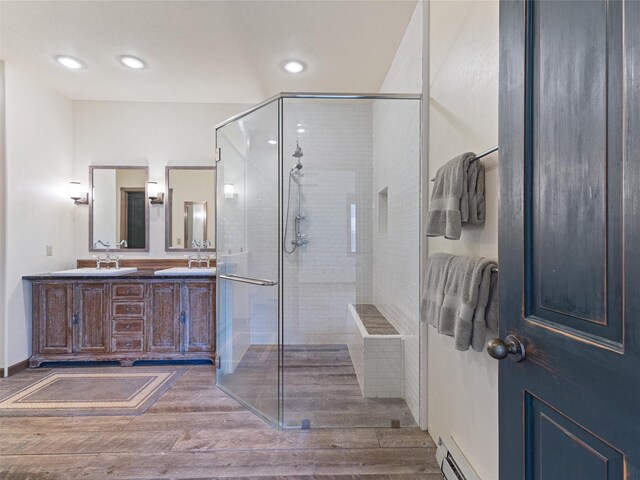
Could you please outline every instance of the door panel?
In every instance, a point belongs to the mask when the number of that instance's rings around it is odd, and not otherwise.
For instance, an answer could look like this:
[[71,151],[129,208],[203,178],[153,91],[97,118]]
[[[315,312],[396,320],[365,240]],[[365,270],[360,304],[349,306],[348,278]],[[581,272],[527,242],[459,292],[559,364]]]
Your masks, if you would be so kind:
[[622,44],[622,5],[618,2],[585,2],[541,1],[531,4],[532,23],[529,35],[533,61],[530,73],[533,99],[531,125],[532,156],[531,238],[527,238],[534,251],[529,273],[533,277],[529,297],[529,315],[545,321],[554,328],[565,329],[608,345],[619,346],[622,340],[621,253],[622,246],[620,208],[622,157],[622,110],[621,95],[623,83]]
[[73,290],[73,285],[69,283],[44,283],[36,286],[38,294],[35,298],[33,309],[37,309],[37,314],[33,317],[38,319],[38,326],[40,333],[34,337],[39,339],[38,353],[46,354],[67,353],[72,353],[73,341],[72,329],[74,313]]
[[149,352],[155,352],[172,353],[181,351],[180,340],[181,319],[180,300],[180,283],[172,283],[161,282],[157,283],[150,283],[147,288],[149,288],[149,293],[147,296],[149,304],[147,311],[146,321],[148,322],[146,345]]
[[127,242],[128,248],[145,248],[146,234],[145,218],[146,218],[146,201],[145,191],[140,192],[127,192]]
[[586,480],[608,478],[612,479],[624,478],[624,455],[604,442],[591,432],[583,428],[569,417],[562,414],[527,392],[524,399],[525,405],[525,416],[530,419],[526,422],[530,427],[527,448],[527,462],[531,467],[532,478],[549,479],[557,478]]
[[110,317],[109,313],[110,303],[110,294],[109,296],[110,285],[105,283],[83,283],[78,285],[77,290],[77,308],[78,318],[76,348],[77,352],[82,352],[105,353],[109,351],[110,345]]
[[214,316],[213,310],[214,306],[212,282],[188,282],[184,284],[183,297],[183,309],[185,310],[186,322],[186,337],[185,339],[187,351],[203,351],[208,352],[213,350],[215,335],[214,330],[215,326],[212,320]]
[[537,1],[515,2],[501,1],[500,20],[500,284],[500,335],[514,333],[526,346],[526,359],[520,363],[502,361],[499,371],[500,434],[500,477],[504,479],[640,479],[640,435],[636,432],[640,414],[640,304],[640,34],[640,1]]

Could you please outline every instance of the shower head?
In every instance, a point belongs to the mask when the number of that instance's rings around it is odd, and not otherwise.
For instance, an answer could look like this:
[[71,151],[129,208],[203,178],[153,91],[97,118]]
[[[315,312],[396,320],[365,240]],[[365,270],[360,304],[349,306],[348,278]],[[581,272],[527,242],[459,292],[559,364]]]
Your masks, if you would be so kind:
[[292,156],[297,159],[297,163],[291,168],[290,173],[292,173],[297,170],[299,174],[303,166],[301,163],[301,158],[304,156],[301,147],[300,147],[298,142],[296,142],[296,147],[294,152]]
[[295,151],[292,156],[298,159],[302,158],[304,156],[301,148],[298,142],[296,142],[296,147]]

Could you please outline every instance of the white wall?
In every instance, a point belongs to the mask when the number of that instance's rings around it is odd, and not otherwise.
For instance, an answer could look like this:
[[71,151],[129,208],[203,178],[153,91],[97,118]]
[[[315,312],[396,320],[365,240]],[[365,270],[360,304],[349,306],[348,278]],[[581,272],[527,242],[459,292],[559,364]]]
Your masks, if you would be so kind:
[[[420,344],[419,338],[420,322],[419,318],[420,300],[420,146],[420,105],[419,101],[379,100],[373,104],[373,198],[374,213],[378,208],[378,193],[386,188],[388,192],[388,211],[386,232],[380,234],[377,224],[378,214],[373,214],[373,302],[405,339],[404,358],[404,397],[417,422],[420,413]],[[381,88],[381,92],[402,93],[422,93],[422,3],[418,2],[411,20]]]
[[[149,180],[158,182],[160,188],[165,189],[165,166],[214,166],[215,125],[243,110],[248,105],[236,104],[201,104],[73,101],[74,123],[74,178],[86,185],[89,183],[88,172],[90,165],[137,165],[149,167]],[[138,257],[162,258],[168,256],[182,256],[183,252],[165,253],[164,234],[165,215],[163,205],[150,205],[150,252],[125,254],[131,258]],[[75,210],[74,226],[75,244],[75,258],[90,258],[88,247],[88,207],[78,205]]]
[[[498,130],[498,2],[456,1],[431,1],[429,15],[429,121],[428,134],[429,168],[431,177],[442,164],[458,154],[467,151],[479,152],[497,144]],[[429,380],[428,384],[429,430],[435,441],[440,436],[451,435],[482,479],[491,480],[498,478],[498,364],[486,354],[473,351],[459,352],[454,349],[453,339],[438,334],[429,327],[428,344]],[[486,168],[486,194],[487,220],[483,228],[463,228],[461,240],[452,241],[441,238],[428,239],[429,253],[444,252],[465,255],[476,255],[498,259],[497,212],[498,187],[497,154],[482,160]]]
[[5,189],[5,144],[4,140],[5,132],[5,104],[4,100],[5,86],[5,73],[4,75],[5,66],[4,62],[0,60],[0,369],[5,377],[8,373],[5,368],[9,369],[5,362],[5,333],[6,326],[4,285],[6,284],[5,271],[6,258],[5,253],[5,226],[6,212],[5,208],[6,204]]
[[[73,262],[73,203],[68,197],[68,183],[71,179],[73,155],[73,108],[70,100],[38,83],[35,79],[24,74],[10,64],[5,64],[6,122],[6,169],[5,176],[6,202],[3,207],[6,225],[4,294],[5,305],[1,313],[7,323],[4,367],[11,366],[28,358],[31,351],[31,322],[30,285],[20,279],[24,275],[64,268]],[[53,245],[53,256],[44,256],[47,243]]]

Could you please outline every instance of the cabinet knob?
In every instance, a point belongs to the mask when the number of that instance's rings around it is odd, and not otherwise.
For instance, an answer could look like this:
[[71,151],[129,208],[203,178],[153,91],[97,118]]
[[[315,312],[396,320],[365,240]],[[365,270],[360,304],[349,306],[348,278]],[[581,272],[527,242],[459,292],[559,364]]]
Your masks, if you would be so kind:
[[126,324],[126,327],[124,327],[128,330],[130,330],[132,326],[131,324]]
[[129,342],[124,345],[128,348],[131,348],[132,347],[132,343],[130,342]]

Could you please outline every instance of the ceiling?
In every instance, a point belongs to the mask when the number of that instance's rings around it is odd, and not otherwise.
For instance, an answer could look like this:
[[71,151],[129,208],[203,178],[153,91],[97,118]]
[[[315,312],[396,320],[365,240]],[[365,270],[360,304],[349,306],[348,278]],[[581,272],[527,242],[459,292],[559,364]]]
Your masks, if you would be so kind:
[[[376,92],[382,83],[415,7],[416,0],[376,1],[269,1],[0,1],[0,58],[37,77],[59,92],[73,99],[120,101],[254,103],[281,91],[358,92]],[[149,67],[139,71],[130,70],[117,63],[116,56],[130,53],[145,60]],[[86,63],[86,70],[69,71],[55,62],[54,56],[59,54],[72,55]],[[285,73],[279,66],[287,58],[302,59],[309,68],[299,75]]]

